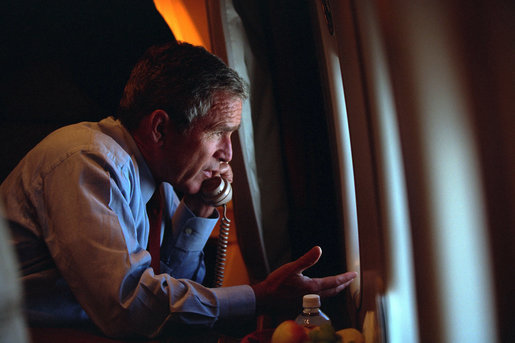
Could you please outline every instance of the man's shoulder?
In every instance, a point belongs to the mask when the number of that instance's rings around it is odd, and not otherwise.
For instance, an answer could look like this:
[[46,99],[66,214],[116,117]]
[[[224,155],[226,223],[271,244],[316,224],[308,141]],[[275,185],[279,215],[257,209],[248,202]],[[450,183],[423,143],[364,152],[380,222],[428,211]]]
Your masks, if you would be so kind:
[[113,153],[118,151],[122,153],[127,153],[127,143],[123,134],[121,125],[116,125],[108,121],[104,120],[100,122],[82,122],[63,127],[53,132],[44,139],[37,145],[41,149],[46,149],[70,151],[80,150],[89,151],[104,151]]
[[107,163],[119,166],[127,163],[131,157],[131,153],[127,148],[127,144],[123,139],[123,135],[116,131],[122,129],[115,126],[109,127],[102,126],[102,122],[83,122],[66,126],[56,130],[43,139],[26,157],[31,160],[37,160],[48,168],[68,159],[80,156],[90,156],[94,158],[103,160]]

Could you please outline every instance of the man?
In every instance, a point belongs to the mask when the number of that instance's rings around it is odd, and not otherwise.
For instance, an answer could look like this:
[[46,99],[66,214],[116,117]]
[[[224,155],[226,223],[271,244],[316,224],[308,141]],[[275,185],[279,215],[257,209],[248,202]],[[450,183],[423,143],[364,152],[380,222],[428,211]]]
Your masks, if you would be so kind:
[[[242,105],[247,96],[246,85],[233,70],[202,48],[183,43],[150,48],[132,72],[123,94],[117,119],[110,117],[96,123],[80,123],[57,130],[30,151],[0,187],[0,192],[21,263],[29,321],[34,324],[59,325],[92,321],[106,334],[112,336],[136,335],[153,337],[175,324],[209,327],[220,321],[274,311],[276,306],[294,298],[298,301],[304,293],[336,294],[347,286],[356,275],[350,273],[319,279],[311,279],[302,275],[302,271],[317,262],[321,252],[317,246],[298,260],[285,265],[274,272],[264,281],[252,286],[245,285],[210,289],[201,285],[205,272],[202,250],[218,218],[216,209],[203,201],[199,193],[204,181],[218,175],[232,182],[233,174],[229,163],[232,158],[231,135],[240,125]],[[148,247],[150,226],[146,207],[155,193],[161,195],[164,208],[160,239],[160,265],[152,268]],[[184,195],[181,201],[176,191]]]

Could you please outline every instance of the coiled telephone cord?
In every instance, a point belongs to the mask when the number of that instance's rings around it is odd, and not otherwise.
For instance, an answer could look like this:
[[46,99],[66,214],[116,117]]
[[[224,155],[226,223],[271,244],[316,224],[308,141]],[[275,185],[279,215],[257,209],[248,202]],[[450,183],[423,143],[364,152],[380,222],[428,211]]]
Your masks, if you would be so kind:
[[227,208],[225,204],[223,206],[223,216],[221,219],[219,235],[218,239],[216,259],[215,272],[215,287],[221,287],[223,283],[224,279],[224,274],[227,257],[227,252],[230,224],[231,220],[227,218]]

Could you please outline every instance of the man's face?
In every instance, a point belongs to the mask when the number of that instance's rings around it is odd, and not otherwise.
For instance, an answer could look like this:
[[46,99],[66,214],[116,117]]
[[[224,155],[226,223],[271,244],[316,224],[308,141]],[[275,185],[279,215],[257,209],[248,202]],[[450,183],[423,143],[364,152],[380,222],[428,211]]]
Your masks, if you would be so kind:
[[174,158],[167,158],[164,165],[166,181],[170,182],[176,189],[184,193],[194,194],[199,191],[203,181],[219,174],[220,162],[229,162],[232,158],[231,134],[238,129],[241,121],[242,102],[239,98],[223,94],[215,96],[214,104],[207,115],[201,118],[197,118],[192,129],[183,134],[170,136],[164,143],[163,153]]

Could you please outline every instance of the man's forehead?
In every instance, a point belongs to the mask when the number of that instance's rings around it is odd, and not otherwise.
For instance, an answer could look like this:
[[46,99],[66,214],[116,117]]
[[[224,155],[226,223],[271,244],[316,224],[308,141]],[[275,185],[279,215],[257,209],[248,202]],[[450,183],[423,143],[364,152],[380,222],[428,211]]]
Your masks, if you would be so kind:
[[237,99],[237,102],[232,104],[224,103],[219,103],[211,108],[204,116],[197,118],[192,125],[198,129],[212,131],[235,131],[239,129],[241,122],[241,108],[242,110],[241,100]]
[[241,120],[242,104],[242,99],[235,97],[225,97],[223,98],[219,98],[214,101],[210,109],[206,115],[209,118],[214,121],[225,121],[232,122]]
[[213,97],[212,105],[209,112],[240,112],[241,115],[242,103],[242,99],[236,96],[222,93],[219,93]]
[[241,124],[241,114],[225,113],[209,113],[198,120],[198,126],[205,130],[214,131],[234,131],[238,130]]

